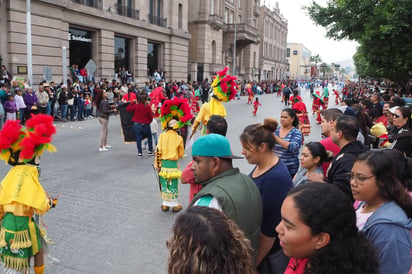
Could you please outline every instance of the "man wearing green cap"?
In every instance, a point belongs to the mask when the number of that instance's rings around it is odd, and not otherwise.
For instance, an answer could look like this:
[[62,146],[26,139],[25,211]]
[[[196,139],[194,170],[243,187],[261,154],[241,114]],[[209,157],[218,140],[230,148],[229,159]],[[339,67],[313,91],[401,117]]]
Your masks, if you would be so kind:
[[262,214],[262,202],[260,192],[251,178],[244,174],[240,173],[239,168],[233,168],[232,159],[237,159],[242,158],[232,154],[229,142],[227,138],[218,134],[208,134],[197,139],[193,144],[192,153],[193,162],[192,167],[195,183],[202,185],[202,189],[196,194],[190,205],[193,206],[206,206],[215,208],[222,211],[230,218],[234,220],[250,241],[253,249],[252,256],[256,258],[256,249],[258,244]]

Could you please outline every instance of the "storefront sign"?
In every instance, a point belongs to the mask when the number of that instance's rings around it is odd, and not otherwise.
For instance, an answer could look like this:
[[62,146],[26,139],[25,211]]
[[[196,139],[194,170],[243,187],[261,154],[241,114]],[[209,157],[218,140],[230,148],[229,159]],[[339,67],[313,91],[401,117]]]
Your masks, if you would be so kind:
[[92,39],[91,38],[87,38],[79,35],[75,35],[71,33],[69,33],[69,41],[71,40],[84,42],[91,43],[92,43]]

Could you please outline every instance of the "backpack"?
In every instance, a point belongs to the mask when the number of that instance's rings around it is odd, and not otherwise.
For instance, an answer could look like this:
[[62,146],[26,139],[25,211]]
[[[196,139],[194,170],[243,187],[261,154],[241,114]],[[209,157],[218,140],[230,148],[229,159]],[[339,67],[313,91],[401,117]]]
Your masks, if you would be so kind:
[[287,88],[284,88],[282,92],[283,92],[283,95],[287,96],[291,94],[291,91],[289,87],[285,87]]

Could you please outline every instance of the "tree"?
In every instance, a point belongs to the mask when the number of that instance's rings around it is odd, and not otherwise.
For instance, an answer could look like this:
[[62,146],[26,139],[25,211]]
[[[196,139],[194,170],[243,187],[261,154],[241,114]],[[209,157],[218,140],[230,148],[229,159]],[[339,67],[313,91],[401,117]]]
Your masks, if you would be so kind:
[[324,8],[315,2],[305,8],[314,22],[326,28],[328,37],[338,40],[347,39],[356,41],[360,44],[354,57],[355,63],[357,70],[360,75],[376,77],[385,77],[398,82],[406,81],[412,77],[412,37],[409,32],[412,28],[412,0],[407,0],[330,0]]
[[323,62],[320,66],[320,70],[323,74],[322,78],[324,79],[329,78],[329,77],[330,76],[326,77],[326,73],[329,73],[331,70],[330,66],[328,64],[324,63]]
[[311,62],[315,63],[315,73],[314,77],[317,77],[317,64],[321,62],[322,62],[322,60],[319,54],[315,55],[310,57],[310,62]]

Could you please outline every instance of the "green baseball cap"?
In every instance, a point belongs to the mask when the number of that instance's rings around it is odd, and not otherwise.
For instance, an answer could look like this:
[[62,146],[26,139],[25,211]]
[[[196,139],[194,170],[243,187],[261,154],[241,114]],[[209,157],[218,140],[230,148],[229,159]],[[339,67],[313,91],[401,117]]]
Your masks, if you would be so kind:
[[227,138],[219,134],[208,134],[197,139],[194,143],[192,149],[192,156],[215,157],[223,158],[238,159],[242,159],[243,157],[233,155],[230,146],[230,144]]

